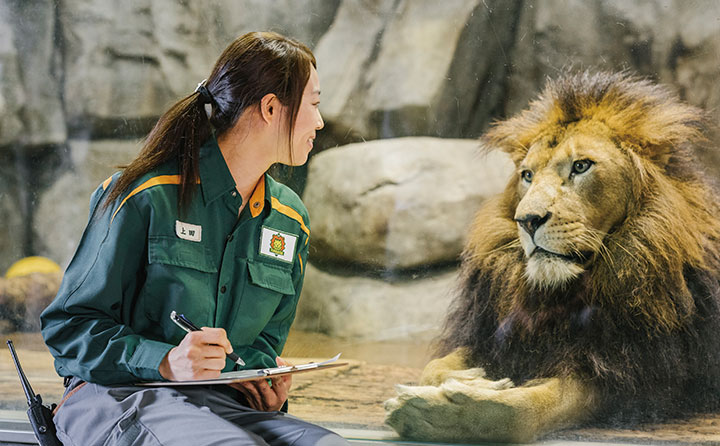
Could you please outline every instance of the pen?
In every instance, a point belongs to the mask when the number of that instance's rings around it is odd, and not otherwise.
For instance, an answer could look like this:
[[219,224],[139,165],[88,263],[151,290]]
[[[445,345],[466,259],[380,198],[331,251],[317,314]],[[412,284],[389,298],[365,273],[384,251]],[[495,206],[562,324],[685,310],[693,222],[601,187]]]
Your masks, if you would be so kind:
[[[182,314],[178,314],[173,310],[170,315],[171,320],[177,325],[188,333],[194,331],[202,331]],[[230,360],[237,364],[241,366],[245,366],[245,363],[238,355],[233,352],[226,355]]]

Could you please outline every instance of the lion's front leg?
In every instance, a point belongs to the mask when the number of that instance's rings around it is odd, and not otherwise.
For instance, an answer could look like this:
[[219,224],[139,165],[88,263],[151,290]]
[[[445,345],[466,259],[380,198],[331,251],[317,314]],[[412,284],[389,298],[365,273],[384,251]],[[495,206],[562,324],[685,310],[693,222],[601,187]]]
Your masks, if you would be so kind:
[[[446,356],[430,361],[423,370],[420,379],[420,385],[425,386],[435,386],[439,385],[454,375],[467,373],[468,367],[466,359],[467,355],[466,349],[462,348],[458,348]],[[480,370],[478,369],[469,369],[472,370]]]
[[509,380],[493,381],[482,378],[460,381],[450,377],[439,386],[398,386],[398,396],[384,403],[387,413],[386,422],[405,438],[434,441],[469,442],[484,441],[529,442],[548,432],[580,422],[588,415],[593,393],[578,380],[554,378],[534,381],[519,387],[513,387]]

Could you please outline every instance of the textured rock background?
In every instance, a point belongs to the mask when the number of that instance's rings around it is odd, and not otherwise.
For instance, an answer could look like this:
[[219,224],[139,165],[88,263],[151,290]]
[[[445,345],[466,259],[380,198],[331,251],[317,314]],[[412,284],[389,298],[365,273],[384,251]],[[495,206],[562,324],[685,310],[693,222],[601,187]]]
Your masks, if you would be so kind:
[[[0,0],[0,222],[0,272],[25,255],[46,255],[65,267],[86,224],[88,197],[95,186],[138,152],[138,141],[172,102],[192,92],[223,48],[236,36],[252,30],[273,29],[304,41],[316,52],[323,91],[321,109],[327,125],[316,141],[316,159],[310,162],[306,199],[313,208],[313,251],[310,256],[318,274],[308,274],[307,290],[320,289],[313,282],[327,273],[329,283],[372,284],[374,292],[415,280],[419,270],[428,279],[443,274],[456,260],[463,242],[462,223],[492,190],[496,189],[505,169],[499,160],[484,159],[476,169],[439,152],[427,157],[432,147],[470,147],[491,121],[520,111],[541,88],[547,78],[565,69],[629,70],[670,85],[687,101],[708,110],[716,123],[720,120],[720,3],[713,0],[587,0],[281,0],[221,0],[193,1],[167,0],[36,0]],[[351,179],[356,201],[349,203],[332,196],[338,175]],[[465,202],[447,203],[438,193],[450,173],[453,187],[464,188]],[[367,234],[348,232],[360,214],[376,216],[381,223]],[[700,154],[713,175],[720,173],[720,159],[714,151]],[[396,205],[415,192],[426,206],[407,211]],[[336,335],[347,326],[340,319],[317,328]],[[451,206],[458,223],[449,231],[441,218]],[[437,138],[421,144],[397,138],[406,136]],[[366,185],[377,200],[358,199]],[[417,183],[402,174],[417,171]],[[357,146],[350,143],[396,138]],[[345,289],[344,295],[359,296],[358,290]],[[342,263],[348,269],[341,273],[335,267]],[[416,320],[415,326],[425,326],[428,320]],[[337,167],[322,167],[332,159]],[[432,169],[416,167],[429,162]],[[337,241],[352,240],[345,247]]]
[[475,213],[484,200],[502,191],[515,167],[504,153],[481,154],[478,140],[405,137],[352,144],[325,151],[313,157],[309,167],[308,182],[303,197],[312,219],[312,262],[356,264],[389,270],[417,268],[456,261],[465,241],[465,235]]
[[446,312],[457,277],[455,270],[431,274],[416,274],[393,281],[367,277],[338,275],[327,273],[309,265],[306,272],[305,284],[299,306],[295,327],[300,330],[326,333],[333,336],[361,341],[374,341],[400,339],[431,340],[440,328],[443,319],[438,316]]

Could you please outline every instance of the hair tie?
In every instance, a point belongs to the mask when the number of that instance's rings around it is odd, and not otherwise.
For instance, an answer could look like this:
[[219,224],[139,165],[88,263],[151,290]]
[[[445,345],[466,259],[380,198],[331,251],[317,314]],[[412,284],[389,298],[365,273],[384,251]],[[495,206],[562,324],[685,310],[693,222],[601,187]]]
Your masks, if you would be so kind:
[[214,99],[209,91],[205,86],[207,79],[205,79],[197,85],[195,92],[198,93],[202,104],[214,104]]

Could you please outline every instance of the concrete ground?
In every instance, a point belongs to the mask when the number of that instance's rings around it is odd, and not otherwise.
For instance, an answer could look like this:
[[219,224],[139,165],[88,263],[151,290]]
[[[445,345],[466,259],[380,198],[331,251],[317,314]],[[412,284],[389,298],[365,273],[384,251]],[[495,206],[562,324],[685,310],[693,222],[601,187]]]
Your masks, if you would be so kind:
[[[355,445],[388,445],[393,444],[416,445],[428,443],[402,441],[383,423],[384,417],[382,402],[395,395],[394,384],[416,384],[421,369],[421,365],[402,366],[365,360],[342,359],[350,364],[345,367],[301,374],[294,377],[290,403],[290,413],[306,420],[320,424],[338,432]],[[643,426],[633,429],[576,429],[557,432],[538,444],[552,446],[584,444],[599,446],[603,445],[636,444],[720,445],[720,414],[688,420]],[[25,416],[26,402],[7,349],[0,349],[0,445],[33,444],[34,440]],[[26,373],[36,392],[42,394],[45,402],[56,402],[60,400],[63,388],[52,367],[52,359],[45,349],[19,339],[15,343]],[[305,357],[287,358],[292,362],[301,363],[314,359]],[[332,356],[329,352],[322,359]]]

